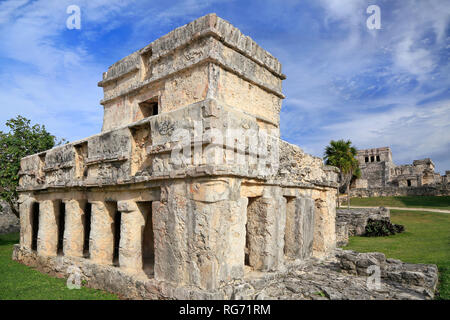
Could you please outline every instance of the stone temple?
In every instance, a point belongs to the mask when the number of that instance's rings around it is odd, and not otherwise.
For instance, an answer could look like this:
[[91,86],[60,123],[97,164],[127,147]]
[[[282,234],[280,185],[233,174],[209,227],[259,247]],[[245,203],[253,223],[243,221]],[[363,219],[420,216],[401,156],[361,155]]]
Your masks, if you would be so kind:
[[392,151],[389,147],[359,150],[358,151],[357,157],[361,171],[361,177],[355,180],[351,187],[351,194],[354,196],[394,196],[417,195],[450,195],[450,171],[446,171],[446,175],[442,176],[435,171],[435,166],[432,160],[429,158],[418,160],[414,160],[413,164],[403,165],[396,165],[393,161]]
[[[311,259],[323,259],[336,249],[335,214],[338,169],[324,165],[322,160],[304,153],[300,148],[281,140],[279,130],[283,76],[279,61],[225,20],[211,14],[178,28],[112,65],[98,84],[104,91],[104,123],[100,134],[22,159],[20,175],[20,243],[14,247],[13,258],[38,270],[95,288],[107,290],[127,299],[221,299],[256,298],[247,291],[250,281],[254,290],[267,283],[280,284],[278,276]],[[331,270],[321,272],[322,281],[330,281]],[[312,296],[318,289],[305,284]],[[347,290],[351,296],[362,297],[357,291]]]

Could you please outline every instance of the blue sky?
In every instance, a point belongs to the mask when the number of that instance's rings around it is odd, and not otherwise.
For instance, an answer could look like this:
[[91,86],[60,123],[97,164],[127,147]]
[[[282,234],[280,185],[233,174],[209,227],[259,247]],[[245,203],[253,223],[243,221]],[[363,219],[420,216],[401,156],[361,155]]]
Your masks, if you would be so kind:
[[[306,0],[302,1],[284,0],[227,1],[223,0],[146,1],[102,0],[81,1],[71,0],[2,0],[0,6],[0,130],[5,130],[4,123],[19,114],[45,125],[54,134],[72,141],[100,132],[103,112],[101,105],[102,90],[96,86],[103,72],[113,63],[170,31],[205,14],[214,12],[240,29],[280,60],[287,78],[284,82],[283,91],[286,96],[281,113],[282,138],[299,145],[307,152],[320,156],[331,139],[351,139],[358,148],[391,146],[396,164],[410,163],[415,159],[431,157],[441,173],[450,168],[450,1],[434,0],[372,0]],[[75,4],[81,8],[81,30],[68,30],[66,7]],[[381,30],[369,30],[366,25],[368,5],[378,5],[381,10]]]

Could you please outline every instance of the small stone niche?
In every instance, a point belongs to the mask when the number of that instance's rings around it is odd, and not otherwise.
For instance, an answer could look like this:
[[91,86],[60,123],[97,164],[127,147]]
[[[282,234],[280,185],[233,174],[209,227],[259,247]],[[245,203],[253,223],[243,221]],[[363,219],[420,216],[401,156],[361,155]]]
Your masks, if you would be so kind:
[[75,146],[75,177],[78,179],[82,179],[86,177],[87,177],[88,172],[86,164],[86,160],[88,159],[88,142],[83,142],[83,143],[76,145]]
[[151,124],[147,123],[141,126],[130,128],[133,139],[132,140],[131,172],[132,176],[143,176],[151,174],[152,163],[152,159],[147,153],[147,147],[151,146],[151,136],[150,125]]
[[46,155],[45,153],[39,155],[39,165],[37,175],[37,179],[38,183],[41,183],[45,181],[45,170],[44,172],[45,164]]
[[151,71],[150,59],[152,55],[152,51],[151,49],[141,54],[141,81],[143,81],[151,77],[152,72]]

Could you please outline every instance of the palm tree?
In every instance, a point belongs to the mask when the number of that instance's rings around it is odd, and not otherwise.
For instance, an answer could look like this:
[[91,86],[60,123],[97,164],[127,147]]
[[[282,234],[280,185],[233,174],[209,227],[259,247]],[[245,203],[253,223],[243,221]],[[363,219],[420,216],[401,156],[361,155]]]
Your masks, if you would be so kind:
[[349,140],[346,141],[342,139],[337,141],[331,140],[330,145],[325,148],[324,157],[325,163],[328,165],[334,166],[340,169],[339,182],[339,187],[337,190],[337,195],[338,207],[339,209],[339,188],[344,186],[346,186],[347,194],[347,203],[348,209],[350,204],[349,195],[349,188],[353,177],[359,178],[360,174],[360,171],[357,159],[356,158],[357,153],[357,149],[352,146],[352,142]]

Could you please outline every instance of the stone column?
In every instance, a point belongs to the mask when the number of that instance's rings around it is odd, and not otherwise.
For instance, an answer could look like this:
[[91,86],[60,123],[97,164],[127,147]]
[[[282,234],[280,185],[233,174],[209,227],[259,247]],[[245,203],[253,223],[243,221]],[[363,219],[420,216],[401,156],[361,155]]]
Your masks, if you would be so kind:
[[315,221],[315,201],[311,198],[303,198],[302,203],[304,199],[304,213],[302,216],[303,225],[302,226],[302,247],[300,251],[300,259],[305,259],[313,255],[313,250],[314,231]]
[[271,271],[279,269],[284,264],[284,232],[286,221],[286,199],[281,194],[279,188],[269,188],[262,197],[258,198],[249,205],[247,212],[247,231],[249,255],[249,263],[255,270],[264,271]]
[[65,202],[66,210],[65,224],[64,239],[63,251],[65,256],[78,257],[83,257],[84,235],[84,213],[82,203],[77,200],[70,200]]
[[213,290],[218,287],[220,283],[242,278],[244,271],[245,229],[247,199],[241,199],[238,185],[234,179],[197,179],[187,182],[175,182],[162,187],[161,192],[161,201],[153,201],[153,218],[155,253],[155,279],[161,281],[168,281],[181,285],[190,285],[209,290]]
[[133,201],[120,201],[118,204],[118,210],[122,213],[120,233],[121,232],[119,251],[119,263],[120,267],[132,271],[142,271],[143,265],[142,254],[143,234],[146,220],[143,212],[141,212],[137,204]]
[[286,217],[285,242],[285,247],[284,252],[287,258],[292,259],[304,259],[311,256],[312,250],[314,230],[314,213],[315,206],[314,202],[311,198],[299,197],[289,199],[287,204]]
[[90,247],[90,257],[92,261],[101,264],[112,264],[114,251],[114,213],[113,206],[104,202],[96,201],[91,203],[92,207],[90,241],[89,249]]
[[313,243],[313,255],[320,258],[332,251],[336,246],[336,225],[335,221],[336,217],[336,198],[335,189],[329,189],[327,190],[314,190],[313,195],[315,202],[314,238]]
[[31,249],[32,245],[32,221],[31,219],[33,203],[36,201],[28,196],[20,195],[18,203],[19,203],[20,223],[20,243],[21,247]]
[[45,256],[57,256],[58,232],[58,211],[57,213],[58,206],[56,201],[46,200],[41,202],[40,203],[39,226],[38,238],[38,242],[37,249],[38,255]]

